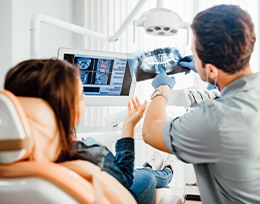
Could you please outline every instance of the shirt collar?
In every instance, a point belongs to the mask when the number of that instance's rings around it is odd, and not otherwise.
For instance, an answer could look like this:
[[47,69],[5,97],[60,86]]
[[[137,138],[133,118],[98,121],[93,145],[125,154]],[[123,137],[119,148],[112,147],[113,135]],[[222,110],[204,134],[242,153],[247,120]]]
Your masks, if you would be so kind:
[[[235,94],[235,93],[247,90],[260,86],[260,72],[256,72],[258,73],[253,73],[235,80],[225,87],[221,92],[221,96],[225,96],[231,94]],[[251,83],[248,83],[249,82]]]

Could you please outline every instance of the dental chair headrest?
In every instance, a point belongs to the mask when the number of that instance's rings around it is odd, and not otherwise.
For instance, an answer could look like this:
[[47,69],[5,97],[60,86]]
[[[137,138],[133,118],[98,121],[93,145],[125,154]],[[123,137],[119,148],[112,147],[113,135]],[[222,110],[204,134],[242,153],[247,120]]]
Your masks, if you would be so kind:
[[10,92],[3,89],[0,93],[0,164],[7,164],[15,162],[21,160],[29,156],[31,144],[32,143],[30,135],[30,129],[28,124],[26,118],[25,114],[20,104],[15,96]]
[[0,91],[0,164],[7,164],[19,161],[24,159],[43,162],[52,161],[56,160],[61,150],[61,143],[57,124],[53,110],[47,102],[39,98],[25,97],[17,97],[8,91]]

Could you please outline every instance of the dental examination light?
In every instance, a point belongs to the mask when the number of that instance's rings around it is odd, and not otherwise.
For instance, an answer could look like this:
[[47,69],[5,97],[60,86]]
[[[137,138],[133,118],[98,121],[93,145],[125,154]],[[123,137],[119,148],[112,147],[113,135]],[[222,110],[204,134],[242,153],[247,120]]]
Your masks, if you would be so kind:
[[157,0],[157,8],[154,8],[147,11],[141,15],[141,17],[133,22],[134,32],[134,40],[135,38],[135,28],[138,27],[142,27],[144,28],[146,33],[151,35],[158,36],[171,36],[177,34],[179,29],[186,29],[187,31],[187,43],[188,45],[189,31],[189,25],[187,22],[183,22],[180,16],[175,12],[166,8],[162,7],[163,3],[163,0]]
[[[157,8],[149,10],[143,14],[139,20],[135,20],[134,19],[137,14],[143,6],[147,0],[139,0],[135,7],[133,9],[113,36],[108,36],[102,33],[98,32],[70,23],[61,20],[42,14],[36,14],[32,17],[31,22],[31,26],[30,30],[31,35],[30,40],[31,48],[30,46],[31,54],[31,58],[39,58],[39,39],[40,23],[44,23],[72,31],[72,32],[88,36],[94,38],[109,42],[113,42],[117,41],[120,36],[125,30],[129,24],[134,20],[133,25],[134,23],[134,30],[136,26],[143,27],[145,28],[146,33],[158,36],[168,36],[176,34],[178,31],[178,29],[184,28],[188,30],[189,24],[182,21],[180,17],[174,12],[168,9],[162,7],[163,0],[157,0]],[[188,40],[188,33],[187,38]]]

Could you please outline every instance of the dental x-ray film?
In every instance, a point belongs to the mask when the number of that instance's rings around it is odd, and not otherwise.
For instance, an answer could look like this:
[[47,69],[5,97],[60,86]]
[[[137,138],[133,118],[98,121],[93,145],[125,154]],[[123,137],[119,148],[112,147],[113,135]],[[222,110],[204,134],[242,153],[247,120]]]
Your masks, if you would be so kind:
[[135,69],[136,81],[141,81],[153,78],[159,73],[158,66],[161,66],[166,72],[168,75],[184,72],[189,72],[190,70],[191,69],[184,68],[178,65],[178,63],[182,57],[181,56],[177,48],[169,47],[165,47],[167,48],[159,48],[149,51],[134,53],[136,59],[134,63],[136,63],[137,64],[133,66],[137,69]]

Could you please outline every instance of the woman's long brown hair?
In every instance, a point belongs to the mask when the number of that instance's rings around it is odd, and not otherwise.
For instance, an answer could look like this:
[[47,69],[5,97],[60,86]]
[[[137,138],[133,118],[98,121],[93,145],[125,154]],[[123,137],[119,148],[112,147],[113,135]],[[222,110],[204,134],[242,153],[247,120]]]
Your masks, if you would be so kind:
[[70,151],[70,142],[69,138],[73,135],[76,110],[76,101],[78,98],[78,83],[77,78],[79,75],[79,71],[77,67],[65,61],[61,61],[56,59],[42,59],[40,60],[28,60],[20,63],[8,71],[5,79],[4,88],[10,91],[16,96],[33,97],[40,98],[49,103],[53,110],[55,115],[61,139],[63,152],[60,154],[64,156]]

